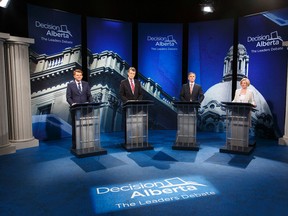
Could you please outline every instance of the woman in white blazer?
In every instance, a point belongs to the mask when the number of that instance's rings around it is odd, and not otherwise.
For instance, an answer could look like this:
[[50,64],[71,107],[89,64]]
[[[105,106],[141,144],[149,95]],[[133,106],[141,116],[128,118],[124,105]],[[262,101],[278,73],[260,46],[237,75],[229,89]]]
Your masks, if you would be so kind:
[[244,78],[240,80],[241,89],[237,89],[235,92],[235,94],[234,98],[232,102],[237,102],[250,103],[256,107],[256,103],[254,97],[254,95],[252,91],[248,89],[249,84],[250,86],[250,80],[248,78]]

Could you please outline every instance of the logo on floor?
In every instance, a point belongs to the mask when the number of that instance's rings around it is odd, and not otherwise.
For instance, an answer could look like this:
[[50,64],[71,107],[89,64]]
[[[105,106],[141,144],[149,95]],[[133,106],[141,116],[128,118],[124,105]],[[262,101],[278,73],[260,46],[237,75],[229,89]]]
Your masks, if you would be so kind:
[[157,179],[148,181],[135,182],[117,185],[109,185],[93,188],[92,193],[96,213],[104,213],[122,210],[132,208],[144,207],[149,205],[162,204],[189,199],[206,198],[217,194],[216,190],[205,180],[200,177],[194,176],[177,177],[161,179]]

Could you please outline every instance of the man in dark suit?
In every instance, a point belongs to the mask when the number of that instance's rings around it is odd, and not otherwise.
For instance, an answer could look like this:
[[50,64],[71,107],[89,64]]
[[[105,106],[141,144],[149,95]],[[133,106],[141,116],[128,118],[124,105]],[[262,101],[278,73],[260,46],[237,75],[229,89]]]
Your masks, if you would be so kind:
[[[141,83],[136,79],[134,79],[136,74],[136,70],[133,66],[128,69],[128,78],[124,80],[121,81],[120,85],[120,89],[119,91],[121,99],[124,105],[127,101],[132,100],[141,100],[143,99]],[[122,119],[123,120],[125,119],[125,142],[127,145],[128,139],[131,141],[130,138],[127,138],[127,130],[132,131],[131,133],[135,133],[132,127],[132,123],[127,123],[127,112],[128,110],[132,111],[132,113],[133,117],[135,115],[137,116],[143,110],[133,110],[135,109],[125,107],[125,110],[124,115]],[[133,118],[130,116],[131,114],[128,114],[128,118]],[[127,124],[131,125],[127,127]],[[137,125],[135,124],[135,122],[133,126]]]
[[188,73],[188,78],[189,82],[183,85],[180,93],[180,97],[181,101],[193,102],[197,102],[201,103],[204,99],[204,94],[201,86],[200,85],[195,83],[196,75],[195,73],[191,72]]
[[82,81],[83,75],[83,74],[82,70],[78,69],[73,70],[73,74],[74,80],[69,83],[68,83],[67,87],[66,96],[67,102],[68,102],[70,106],[72,106],[78,103],[80,103],[93,102],[93,98],[91,92],[88,82],[84,81]]
[[134,79],[134,78],[136,74],[136,70],[134,67],[130,67],[128,70],[128,78],[124,80],[121,81],[120,86],[120,93],[121,99],[123,103],[127,102],[129,100],[142,100],[143,96],[142,94],[142,90],[141,83],[136,79]]
[[[93,98],[91,92],[90,86],[89,86],[88,82],[82,80],[83,76],[83,72],[79,69],[74,69],[73,74],[74,80],[68,83],[66,93],[66,99],[69,104],[72,108],[73,105],[84,103],[93,102]],[[72,148],[70,149],[76,149],[76,141],[75,122],[76,119],[75,114],[76,116],[75,110],[71,110],[72,130]],[[86,110],[84,110],[88,113],[90,112]]]

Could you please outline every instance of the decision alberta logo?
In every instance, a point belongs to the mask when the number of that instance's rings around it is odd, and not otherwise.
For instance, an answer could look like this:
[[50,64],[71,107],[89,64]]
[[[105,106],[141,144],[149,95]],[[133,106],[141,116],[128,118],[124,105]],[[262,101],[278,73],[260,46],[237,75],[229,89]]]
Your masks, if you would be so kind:
[[282,44],[283,40],[281,36],[278,35],[278,31],[272,31],[274,32],[269,32],[271,33],[266,35],[248,36],[247,38],[247,42],[250,43],[254,43],[255,45],[255,49],[251,49],[251,53],[261,53],[266,52],[283,50]]
[[42,23],[39,21],[35,21],[35,27],[38,28],[45,29],[46,35],[47,36],[51,36],[61,38],[69,39],[72,35],[67,26],[68,25],[55,25],[46,23]]
[[56,25],[48,23],[44,23],[39,21],[35,21],[35,29],[41,29],[41,31],[36,30],[34,31],[38,33],[37,34],[36,38],[38,38],[42,41],[47,42],[53,42],[67,44],[73,44],[72,37],[73,39],[73,36],[67,25],[63,24],[64,25]]
[[176,40],[173,35],[170,35],[166,36],[147,36],[147,41],[149,42],[153,42],[153,45],[151,47],[152,50],[178,50],[178,44]]
[[188,177],[174,177],[160,180],[158,179],[153,181],[137,182],[130,183],[121,185],[105,186],[97,187],[92,189],[92,194],[94,201],[95,206],[97,206],[96,211],[97,213],[101,213],[121,210],[129,208],[134,208],[141,207],[149,205],[158,204],[166,204],[164,203],[190,199],[201,198],[212,196],[217,194],[214,188],[208,183],[202,179],[198,177],[193,177],[193,181]]
[[277,30],[266,35],[260,35],[252,37],[252,36],[247,37],[247,42],[254,42],[256,43],[256,47],[262,47],[273,46],[281,45],[281,41],[282,43],[283,41],[280,35],[279,37]]

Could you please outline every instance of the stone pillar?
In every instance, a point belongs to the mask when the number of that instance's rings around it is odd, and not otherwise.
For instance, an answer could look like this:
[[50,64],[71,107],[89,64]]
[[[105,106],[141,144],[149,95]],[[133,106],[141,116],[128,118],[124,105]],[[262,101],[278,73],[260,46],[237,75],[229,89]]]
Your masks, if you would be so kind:
[[[288,58],[287,60],[287,68],[286,72],[287,76],[286,85],[286,103],[285,120],[284,125],[285,123],[284,130],[284,136],[281,138],[279,138],[278,143],[281,145],[287,145],[288,147]],[[283,46],[286,46],[288,50],[288,41],[284,41],[283,44]]]
[[16,151],[16,147],[10,143],[9,142],[8,118],[7,103],[6,79],[5,69],[4,48],[4,43],[10,36],[9,34],[1,33],[0,34],[0,74],[1,72],[0,87],[1,94],[0,101],[0,117],[1,121],[0,122],[0,155],[10,154],[11,153],[15,153]]
[[34,43],[34,39],[15,37],[11,36],[5,43],[5,52],[7,60],[7,68],[6,72],[7,76],[8,108],[9,112],[8,118],[9,124],[9,138],[10,142],[16,146],[16,149],[20,149],[32,147],[39,145],[39,141],[33,137],[32,127],[31,96],[30,78],[29,65],[29,52],[28,48],[30,44]]

